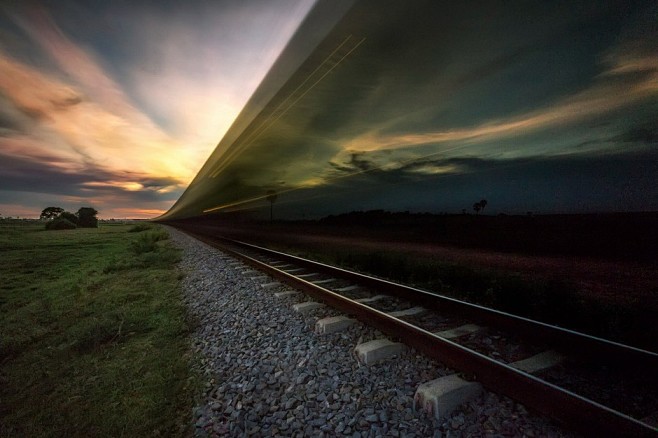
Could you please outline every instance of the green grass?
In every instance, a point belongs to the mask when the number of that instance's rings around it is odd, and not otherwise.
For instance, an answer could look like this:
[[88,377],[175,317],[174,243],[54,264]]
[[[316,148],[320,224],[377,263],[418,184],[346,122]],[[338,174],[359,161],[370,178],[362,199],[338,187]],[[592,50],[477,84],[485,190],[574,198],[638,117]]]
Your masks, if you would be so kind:
[[138,232],[147,231],[152,229],[152,225],[142,223],[140,224],[135,225],[128,230],[128,232]]
[[167,436],[188,434],[196,380],[190,369],[190,356],[187,344],[188,326],[180,295],[180,274],[174,267],[180,252],[167,243],[165,231],[158,228],[139,234],[128,233],[130,225],[102,226],[97,229],[45,231],[42,224],[0,227],[0,247],[3,256],[0,266],[0,436]]

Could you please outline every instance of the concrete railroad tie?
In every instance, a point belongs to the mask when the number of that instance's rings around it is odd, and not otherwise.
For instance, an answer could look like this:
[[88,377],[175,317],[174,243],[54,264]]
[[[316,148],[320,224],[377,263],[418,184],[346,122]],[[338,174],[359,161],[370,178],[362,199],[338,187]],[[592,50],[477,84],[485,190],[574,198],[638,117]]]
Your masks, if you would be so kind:
[[318,280],[314,280],[310,282],[317,285],[319,285],[325,284],[329,283],[337,281],[337,280],[333,278],[328,278],[330,279]]
[[274,280],[274,282],[267,283],[261,284],[261,287],[265,289],[273,288],[274,287],[279,286],[282,284]]
[[533,356],[529,358],[510,363],[510,366],[525,372],[532,374],[538,373],[553,367],[564,361],[565,357],[553,350],[549,350]]
[[301,292],[296,291],[288,290],[290,291],[276,292],[274,295],[275,297],[280,298],[287,297],[293,295],[299,294]]
[[325,304],[316,302],[302,302],[304,303],[300,303],[293,305],[294,312],[295,311],[299,313],[305,314],[322,307],[325,307]]
[[359,361],[365,365],[369,365],[389,358],[401,354],[405,348],[405,344],[394,342],[384,338],[385,339],[378,339],[363,343],[360,344],[355,347],[355,352]]
[[452,339],[467,335],[482,330],[482,327],[478,326],[474,324],[466,324],[453,329],[447,330],[442,331],[434,333],[436,335],[443,338],[448,339]]
[[482,392],[482,388],[481,383],[465,381],[455,374],[453,374],[421,384],[416,391],[414,398],[414,411],[423,411],[439,420],[444,418],[461,405],[479,396]]
[[423,313],[427,310],[426,309],[422,307],[417,306],[408,309],[397,311],[389,312],[388,315],[396,318],[417,315]]
[[[444,418],[461,405],[473,399],[481,394],[482,388],[481,383],[465,381],[455,374],[430,381],[420,385],[417,390],[414,397],[414,410],[423,411],[439,420]],[[565,357],[554,351],[550,350],[513,363],[509,365],[527,373],[536,373],[552,367],[562,362]]]
[[316,322],[315,329],[316,334],[328,334],[337,332],[341,331],[354,324],[356,320],[349,318],[345,316],[335,316],[321,319]]
[[[386,295],[376,295],[371,297],[358,299],[354,301],[361,303],[368,303],[377,301],[389,297]],[[359,287],[354,287],[357,288]]]

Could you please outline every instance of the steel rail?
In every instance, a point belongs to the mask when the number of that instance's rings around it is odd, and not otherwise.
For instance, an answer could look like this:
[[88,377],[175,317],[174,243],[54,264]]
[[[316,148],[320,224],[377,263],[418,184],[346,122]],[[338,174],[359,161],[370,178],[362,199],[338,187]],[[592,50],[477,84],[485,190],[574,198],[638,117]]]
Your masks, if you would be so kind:
[[511,330],[518,333],[522,333],[522,337],[541,341],[563,352],[591,361],[601,360],[610,365],[620,365],[625,368],[641,367],[655,371],[658,367],[658,353],[646,350],[560,327],[467,302],[378,278],[294,256],[248,243],[215,236],[223,241],[270,255],[295,264],[342,278],[375,290],[409,300],[435,310],[444,311],[465,315],[493,326]]
[[[223,250],[292,287],[302,290],[309,295],[368,324],[416,349],[424,354],[457,370],[472,375],[486,387],[496,392],[510,397],[554,419],[568,427],[589,436],[611,436],[658,437],[658,430],[636,419],[500,362],[385,313],[355,301],[267,264],[227,246],[226,242],[299,264],[310,263],[306,266],[336,268],[341,274],[350,273],[360,279],[364,277],[391,285],[395,284],[330,266],[249,244],[215,236],[211,239],[207,236],[184,230],[190,235]],[[427,292],[409,288],[422,293]]]

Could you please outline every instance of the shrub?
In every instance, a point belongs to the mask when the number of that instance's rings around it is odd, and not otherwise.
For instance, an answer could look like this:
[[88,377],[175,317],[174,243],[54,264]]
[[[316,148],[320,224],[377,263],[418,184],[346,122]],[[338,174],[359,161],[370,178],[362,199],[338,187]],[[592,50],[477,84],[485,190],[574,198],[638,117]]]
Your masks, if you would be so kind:
[[147,224],[137,224],[128,230],[128,232],[139,232],[146,231],[151,229],[151,226]]
[[74,224],[78,225],[78,217],[73,213],[67,211],[63,211],[59,216],[59,217],[67,220]]
[[78,218],[78,226],[86,228],[98,228],[98,220],[96,216],[99,212],[93,208],[89,207],[83,207],[78,210],[77,214]]
[[136,240],[131,243],[131,247],[133,251],[137,254],[141,254],[154,251],[157,249],[157,242],[168,239],[169,237],[168,233],[163,230],[157,230],[140,235]]
[[57,217],[59,218],[54,219],[46,224],[45,228],[48,230],[60,230],[75,229],[77,225],[62,217]]

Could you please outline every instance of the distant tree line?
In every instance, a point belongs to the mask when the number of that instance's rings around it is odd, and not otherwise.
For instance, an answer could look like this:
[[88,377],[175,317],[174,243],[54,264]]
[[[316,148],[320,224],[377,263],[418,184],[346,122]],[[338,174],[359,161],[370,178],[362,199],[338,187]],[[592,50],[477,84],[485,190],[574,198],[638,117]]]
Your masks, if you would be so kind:
[[67,211],[60,207],[47,207],[41,212],[40,219],[49,221],[46,224],[46,229],[55,230],[82,228],[98,228],[98,221],[97,217],[98,211],[90,207],[81,207],[75,214]]

